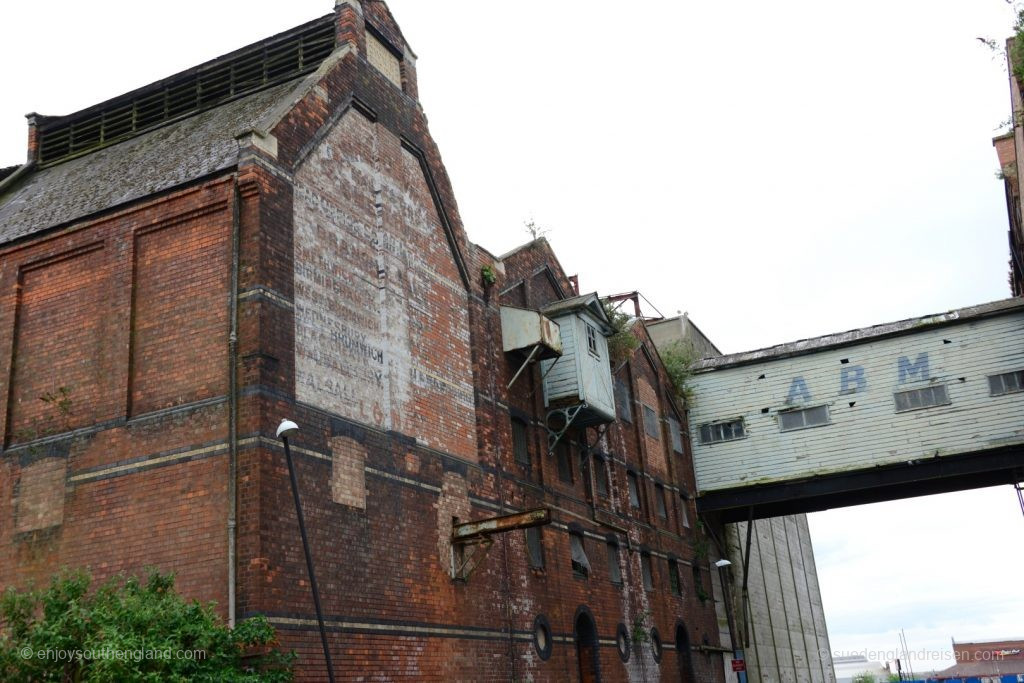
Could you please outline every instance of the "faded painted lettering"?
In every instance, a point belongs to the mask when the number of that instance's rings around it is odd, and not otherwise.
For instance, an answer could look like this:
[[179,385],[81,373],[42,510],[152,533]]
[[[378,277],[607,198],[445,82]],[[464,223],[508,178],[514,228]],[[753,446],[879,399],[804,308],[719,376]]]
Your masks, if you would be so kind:
[[865,370],[863,366],[856,365],[842,368],[840,376],[840,394],[847,394],[865,391],[867,385],[865,375]]
[[916,359],[912,364],[907,356],[900,356],[898,360],[898,383],[902,384],[910,380],[912,377],[917,380],[927,380],[929,377],[929,359],[927,351],[918,354]]
[[791,404],[796,403],[798,399],[804,402],[810,402],[812,398],[806,382],[803,378],[798,376],[793,379],[790,386],[786,401],[787,404]]

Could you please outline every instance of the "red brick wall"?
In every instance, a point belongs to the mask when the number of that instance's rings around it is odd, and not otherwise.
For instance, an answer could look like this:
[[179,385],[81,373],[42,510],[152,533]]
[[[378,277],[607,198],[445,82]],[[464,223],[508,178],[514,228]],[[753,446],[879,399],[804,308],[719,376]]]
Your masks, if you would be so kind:
[[227,212],[137,233],[135,239],[134,317],[131,362],[131,414],[136,415],[179,404],[225,394],[227,389],[227,347],[231,219]]
[[[215,180],[23,243],[0,249],[0,371],[6,391],[0,393],[0,412],[6,447],[0,469],[5,503],[0,509],[0,580],[5,586],[44,581],[61,566],[85,566],[99,579],[120,571],[140,573],[149,565],[176,572],[184,594],[226,603],[226,487],[227,265],[230,254],[231,183]],[[187,405],[201,398],[215,399],[211,404]],[[128,397],[133,385],[136,391],[131,410]],[[178,411],[149,412],[178,405]]]

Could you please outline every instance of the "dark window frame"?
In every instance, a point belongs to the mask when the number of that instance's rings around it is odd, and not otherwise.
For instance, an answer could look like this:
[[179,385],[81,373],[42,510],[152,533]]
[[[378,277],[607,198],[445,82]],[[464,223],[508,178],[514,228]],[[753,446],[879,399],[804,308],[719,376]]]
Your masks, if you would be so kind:
[[654,591],[654,575],[652,557],[650,551],[645,550],[641,550],[640,557],[642,583],[645,591]]
[[747,437],[747,432],[743,418],[736,418],[729,420],[718,421],[701,424],[699,430],[701,444],[706,445],[743,439]]
[[679,574],[679,564],[677,558],[669,557],[668,562],[668,573],[670,592],[673,596],[682,596],[682,589],[681,578]]
[[616,378],[613,383],[614,387],[613,391],[615,396],[616,411],[622,413],[617,416],[625,422],[633,424],[632,391],[627,381],[622,379]]
[[632,470],[627,470],[627,485],[630,508],[642,511],[643,507],[642,497],[640,491],[639,474]]
[[531,456],[529,448],[529,426],[526,420],[513,416],[510,421],[511,423],[512,437],[514,460],[517,464],[526,468],[530,468],[531,464]]
[[536,570],[545,570],[545,562],[542,531],[540,527],[530,527],[524,530],[526,547],[527,562],[530,568]]
[[595,481],[595,492],[598,497],[605,499],[609,498],[611,489],[608,468],[609,457],[601,453],[595,453],[593,457]]
[[655,491],[656,513],[658,517],[667,522],[668,518],[667,500],[665,494],[665,488],[663,484],[659,483],[655,483]]
[[660,441],[661,439],[660,418],[657,411],[652,407],[644,403],[640,403],[643,415],[644,431],[649,438]]
[[588,350],[588,353],[595,358],[599,360],[601,358],[599,346],[597,340],[597,330],[593,325],[586,321],[583,321],[585,326],[585,332]]
[[[574,529],[570,529],[569,534],[571,567],[574,576],[583,579],[589,579],[592,569],[589,559],[586,553],[585,540],[585,535],[582,530]],[[577,561],[575,553],[577,548],[573,545],[578,543],[578,549],[581,554],[583,562]]]
[[555,453],[556,467],[559,481],[564,484],[571,485],[574,483],[572,457],[571,448],[568,442],[560,440],[555,447]]
[[610,536],[606,541],[606,551],[609,575],[609,579],[612,584],[618,586],[622,586],[624,582],[621,566],[621,558],[620,545],[617,538]]
[[680,421],[671,416],[667,418],[669,425],[673,452],[681,455],[684,454],[684,447],[682,437],[682,427]]
[[896,414],[950,405],[952,404],[946,384],[935,384],[927,386],[899,391],[893,393]]
[[[787,432],[826,426],[832,424],[831,417],[827,404],[818,405],[779,411],[779,427],[781,432]],[[819,418],[822,413],[825,419]]]
[[992,375],[988,375],[989,390],[992,397],[1024,392],[1024,369]]

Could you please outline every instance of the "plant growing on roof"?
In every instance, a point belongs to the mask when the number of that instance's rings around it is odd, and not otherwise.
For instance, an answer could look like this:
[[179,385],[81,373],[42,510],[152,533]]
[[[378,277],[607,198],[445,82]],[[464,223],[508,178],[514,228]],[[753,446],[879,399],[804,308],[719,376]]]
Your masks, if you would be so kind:
[[692,375],[692,367],[699,355],[690,340],[676,340],[663,347],[659,353],[668,376],[676,395],[683,399],[685,406],[692,406],[694,401],[694,393],[692,387],[688,383]]
[[497,279],[496,273],[492,265],[488,264],[481,267],[481,277],[486,285],[493,285]]
[[609,302],[603,302],[603,306],[612,328],[612,333],[607,339],[609,354],[613,367],[621,363],[640,346],[640,342],[633,333],[630,322],[631,318],[626,314],[613,307]]

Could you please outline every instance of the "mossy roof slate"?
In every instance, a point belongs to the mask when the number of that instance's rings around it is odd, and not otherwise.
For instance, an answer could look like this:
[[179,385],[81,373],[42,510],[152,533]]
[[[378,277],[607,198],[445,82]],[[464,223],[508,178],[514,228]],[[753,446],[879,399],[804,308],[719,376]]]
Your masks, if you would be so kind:
[[232,167],[237,163],[238,149],[237,135],[245,132],[301,82],[300,78],[252,94],[168,124],[111,146],[50,166],[32,170],[18,178],[0,194],[0,245],[50,228],[62,225]]

